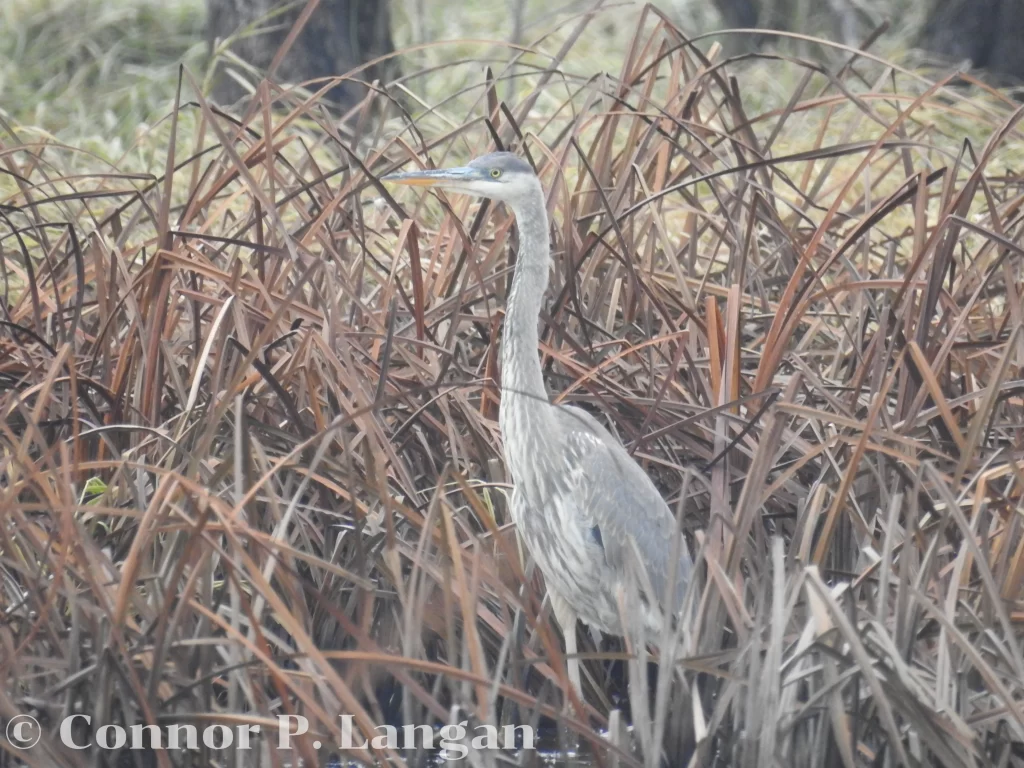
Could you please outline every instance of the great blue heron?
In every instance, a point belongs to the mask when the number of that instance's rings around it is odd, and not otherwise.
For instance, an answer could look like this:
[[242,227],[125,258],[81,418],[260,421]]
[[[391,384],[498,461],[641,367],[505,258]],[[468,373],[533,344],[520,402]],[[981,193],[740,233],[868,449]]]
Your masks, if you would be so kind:
[[[546,199],[538,178],[528,163],[509,152],[496,152],[477,158],[464,167],[397,173],[382,177],[384,181],[437,188],[502,201],[512,209],[518,225],[520,248],[505,315],[502,354],[500,424],[506,460],[513,483],[511,514],[525,543],[544,575],[552,608],[565,637],[570,681],[582,696],[576,637],[576,618],[604,632],[653,640],[662,629],[664,615],[678,615],[691,574],[692,562],[673,515],[651,480],[625,449],[592,415],[576,407],[550,404],[545,388],[538,353],[539,315],[551,265]],[[641,628],[622,624],[623,611],[638,618]],[[673,556],[677,557],[674,584],[668,589]],[[641,561],[647,576],[637,579],[636,562]],[[655,593],[645,597],[635,589],[640,584]],[[639,605],[623,604],[639,593]]]

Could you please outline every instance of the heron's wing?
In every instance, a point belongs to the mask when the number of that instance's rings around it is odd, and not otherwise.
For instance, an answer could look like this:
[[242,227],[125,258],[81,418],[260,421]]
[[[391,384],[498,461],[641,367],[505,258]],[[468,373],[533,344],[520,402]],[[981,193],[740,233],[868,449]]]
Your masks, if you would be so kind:
[[594,536],[602,546],[607,563],[620,579],[625,577],[629,566],[635,560],[629,538],[633,539],[658,601],[664,600],[674,540],[678,540],[673,610],[681,605],[691,573],[692,565],[685,543],[679,535],[674,517],[652,481],[621,444],[590,414],[578,408],[564,406],[558,408],[558,420],[566,440],[566,461],[571,469],[572,492],[577,501],[582,524],[595,528]]

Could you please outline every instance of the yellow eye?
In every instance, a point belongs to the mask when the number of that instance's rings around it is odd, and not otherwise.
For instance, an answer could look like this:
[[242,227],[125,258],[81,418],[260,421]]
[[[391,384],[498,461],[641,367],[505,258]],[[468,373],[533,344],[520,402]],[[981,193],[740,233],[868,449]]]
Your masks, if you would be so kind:
[[502,175],[502,171],[500,169],[494,168],[495,169],[491,169],[490,173],[491,177],[496,179],[500,177]]

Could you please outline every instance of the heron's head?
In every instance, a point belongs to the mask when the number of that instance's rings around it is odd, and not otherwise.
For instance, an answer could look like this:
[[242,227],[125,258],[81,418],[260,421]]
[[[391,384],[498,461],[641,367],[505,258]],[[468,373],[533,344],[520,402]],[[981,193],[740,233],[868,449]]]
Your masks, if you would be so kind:
[[454,192],[498,200],[514,205],[520,201],[538,195],[539,182],[531,166],[524,160],[509,152],[494,152],[474,159],[467,166],[442,169],[405,172],[386,175],[380,180],[400,184],[435,187]]

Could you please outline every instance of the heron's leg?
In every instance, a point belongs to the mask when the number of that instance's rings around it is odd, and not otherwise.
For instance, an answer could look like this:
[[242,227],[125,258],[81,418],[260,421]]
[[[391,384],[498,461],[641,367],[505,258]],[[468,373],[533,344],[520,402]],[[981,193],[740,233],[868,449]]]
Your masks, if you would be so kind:
[[565,640],[567,659],[567,668],[569,679],[581,701],[583,697],[579,660],[576,656],[578,652],[576,626],[578,617],[571,604],[549,589],[549,597],[555,617],[563,633]]

